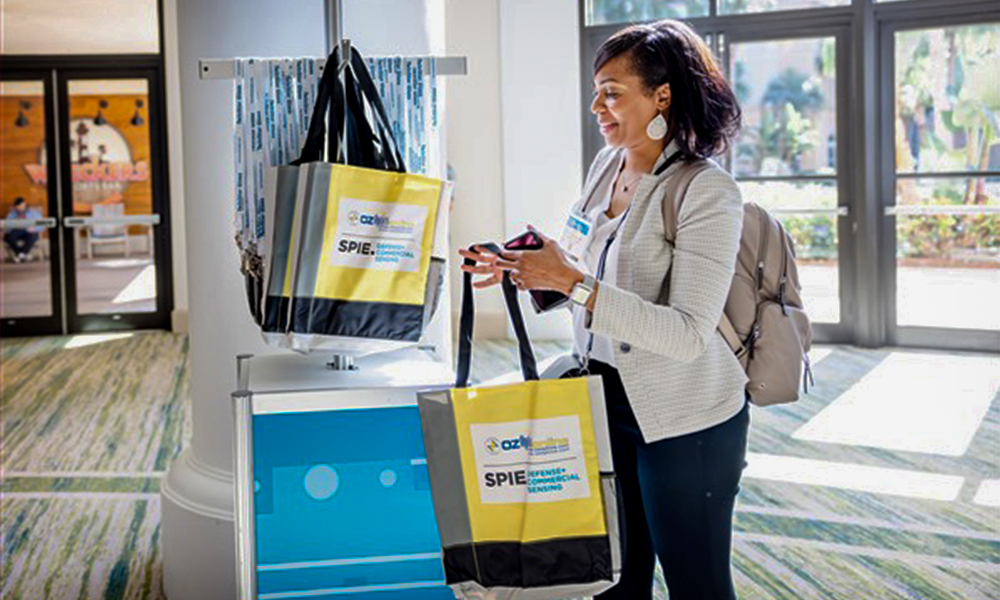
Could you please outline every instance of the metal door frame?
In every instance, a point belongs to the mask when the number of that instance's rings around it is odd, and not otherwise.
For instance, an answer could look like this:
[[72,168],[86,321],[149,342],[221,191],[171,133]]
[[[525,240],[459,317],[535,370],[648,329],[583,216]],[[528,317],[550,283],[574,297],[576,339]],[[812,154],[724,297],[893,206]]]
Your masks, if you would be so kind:
[[[732,32],[715,32],[712,38],[721,41],[718,54],[725,67],[727,79],[731,79],[730,66],[732,44],[813,40],[832,37],[835,43],[836,92],[835,96],[836,124],[836,174],[832,176],[794,176],[759,179],[769,180],[807,181],[811,179],[836,181],[838,208],[830,210],[837,218],[838,294],[840,320],[836,323],[812,323],[813,340],[822,343],[849,343],[853,337],[852,325],[857,317],[856,229],[852,224],[855,220],[854,216],[861,208],[850,191],[854,165],[852,153],[853,137],[850,125],[852,116],[849,91],[852,40],[852,33],[848,24],[837,22],[798,28],[792,33],[785,28],[760,27],[751,30],[743,29]],[[729,162],[735,147],[725,159]]]
[[[883,277],[880,298],[887,344],[898,346],[924,347],[953,350],[1000,352],[1000,331],[899,325],[897,321],[898,264],[896,255],[897,243],[896,218],[891,214],[896,204],[896,189],[895,138],[893,131],[895,120],[895,34],[903,31],[968,26],[996,21],[1000,25],[1000,5],[994,5],[991,9],[972,12],[958,10],[946,16],[930,11],[919,11],[912,14],[901,14],[881,22],[879,28],[880,108],[881,158],[879,166],[881,170],[878,209],[880,240],[878,260]],[[980,172],[964,174],[927,173],[925,178],[972,178]],[[982,172],[982,177],[999,177],[1000,173]],[[954,306],[945,306],[942,310],[956,310]]]
[[56,111],[54,76],[51,70],[32,68],[14,68],[6,60],[0,73],[0,81],[35,81],[43,83],[43,91],[45,119],[45,134],[44,139],[46,159],[48,209],[46,218],[54,219],[57,225],[49,228],[48,238],[50,271],[50,300],[51,314],[47,316],[15,317],[4,317],[0,326],[0,334],[4,337],[14,337],[53,334],[61,333],[65,328],[65,297],[62,281],[62,237],[59,233],[58,224],[62,219],[61,206],[57,146],[55,140],[58,115]]
[[[59,255],[53,251],[53,290],[59,289],[60,321],[55,329],[51,320],[25,319],[8,327],[4,318],[3,336],[51,334],[144,329],[170,329],[173,304],[173,286],[166,109],[162,55],[135,55],[12,56],[3,58],[4,79],[25,78],[25,74],[45,73],[46,86],[53,92],[49,102],[52,106],[52,134],[47,133],[49,164],[59,166],[49,171],[50,204],[55,197],[58,226],[50,237],[58,238]],[[66,226],[66,218],[72,216],[72,187],[69,146],[62,141],[69,139],[69,110],[68,81],[75,79],[145,79],[148,84],[147,111],[150,141],[150,171],[153,214],[158,214],[160,220],[153,230],[157,293],[155,313],[79,314],[77,310],[76,252],[72,229]]]

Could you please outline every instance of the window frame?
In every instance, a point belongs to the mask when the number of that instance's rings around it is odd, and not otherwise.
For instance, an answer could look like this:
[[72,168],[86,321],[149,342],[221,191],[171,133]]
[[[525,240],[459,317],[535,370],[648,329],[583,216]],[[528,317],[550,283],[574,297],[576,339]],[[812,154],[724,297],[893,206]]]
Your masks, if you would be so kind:
[[[880,297],[882,311],[886,319],[885,341],[888,345],[978,350],[1000,352],[1000,331],[945,328],[897,324],[898,263],[896,255],[897,239],[897,219],[889,216],[886,211],[896,205],[897,183],[899,179],[958,179],[1000,176],[998,171],[935,172],[897,173],[895,159],[895,138],[893,129],[896,117],[895,112],[896,34],[901,32],[969,26],[985,22],[1000,22],[1000,6],[990,13],[973,15],[963,12],[956,14],[937,14],[935,10],[880,22],[879,59],[881,73],[879,94],[884,100],[880,105],[880,122],[879,139],[881,146],[878,214],[880,221],[879,236],[884,245],[879,257],[884,292]],[[903,3],[908,0],[899,0],[890,4]]]
[[[893,114],[885,114],[892,98],[894,82],[881,75],[892,72],[893,56],[885,52],[899,29],[956,25],[1000,20],[1000,5],[993,0],[950,0],[945,6],[937,0],[900,0],[889,2],[854,0],[850,5],[719,15],[719,0],[709,0],[709,16],[684,20],[706,39],[728,74],[729,60],[726,42],[754,38],[781,39],[826,36],[835,30],[847,38],[845,43],[837,42],[838,91],[837,96],[837,171],[838,205],[849,207],[848,222],[839,227],[841,318],[840,325],[818,324],[814,329],[814,340],[825,343],[848,343],[868,347],[895,345],[1000,352],[1000,332],[936,328],[914,332],[901,331],[895,325],[895,248],[888,249],[895,240],[895,220],[884,217],[886,202],[894,203],[895,167],[889,160],[893,155]],[[605,39],[630,23],[586,25],[586,0],[578,0],[580,67],[582,162],[584,175],[603,142],[589,114],[593,54]],[[722,162],[724,167],[731,168],[728,155]]]

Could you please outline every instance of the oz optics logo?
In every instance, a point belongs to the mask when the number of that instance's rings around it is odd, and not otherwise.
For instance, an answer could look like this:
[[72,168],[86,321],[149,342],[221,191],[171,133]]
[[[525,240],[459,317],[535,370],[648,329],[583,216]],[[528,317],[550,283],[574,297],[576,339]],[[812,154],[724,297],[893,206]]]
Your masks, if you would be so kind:
[[532,449],[532,437],[525,435],[518,436],[520,437],[501,440],[495,437],[486,438],[485,445],[486,450],[491,454],[496,455],[502,452],[508,452],[520,450],[529,451]]
[[375,213],[368,213],[360,212],[356,210],[352,210],[348,216],[349,222],[353,225],[362,225],[375,227],[381,229],[391,226],[396,226],[406,224],[405,221],[396,222],[391,220],[389,216],[385,214]]
[[357,211],[358,210],[353,210],[348,214],[348,219],[351,225],[355,226],[360,225],[372,226],[380,229],[390,224],[390,220],[389,217],[383,214],[369,214]]
[[369,227],[374,228],[383,233],[390,233],[412,235],[416,229],[417,223],[411,219],[401,218],[392,218],[390,215],[382,213],[372,213],[353,210],[348,213],[348,222],[353,227]]

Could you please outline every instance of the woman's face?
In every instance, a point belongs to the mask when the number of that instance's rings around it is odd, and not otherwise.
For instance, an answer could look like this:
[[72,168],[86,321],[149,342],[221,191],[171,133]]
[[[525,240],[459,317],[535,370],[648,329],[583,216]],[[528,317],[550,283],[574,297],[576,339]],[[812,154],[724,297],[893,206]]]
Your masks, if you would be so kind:
[[666,84],[649,96],[644,90],[641,79],[629,67],[629,58],[625,55],[620,55],[608,61],[594,77],[594,94],[590,111],[595,115],[602,134],[607,144],[615,148],[632,147],[653,142],[646,134],[646,127],[659,111],[664,111],[669,103],[669,85]]

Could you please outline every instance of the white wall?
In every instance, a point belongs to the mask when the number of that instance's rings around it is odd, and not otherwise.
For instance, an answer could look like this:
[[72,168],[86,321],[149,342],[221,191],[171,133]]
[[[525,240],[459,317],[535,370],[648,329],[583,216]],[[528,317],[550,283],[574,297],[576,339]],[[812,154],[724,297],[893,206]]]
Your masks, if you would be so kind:
[[[446,117],[449,161],[454,170],[455,187],[451,229],[451,242],[454,249],[485,241],[503,242],[505,234],[501,126],[499,19],[499,0],[445,0],[445,31],[446,51],[448,55],[463,55],[468,58],[469,72],[467,76],[452,78],[447,83]],[[475,330],[477,337],[504,337],[506,333],[506,318],[501,297],[497,289],[477,293],[477,321]],[[457,267],[451,270],[453,307],[456,312],[460,309],[461,277]]]
[[[579,42],[577,0],[503,0],[500,4],[500,30],[503,186],[505,213],[505,240],[524,231],[528,223],[558,240],[569,209],[580,193],[582,144],[580,130]],[[538,316],[524,302],[525,319],[532,336],[539,339],[572,337],[569,311],[561,310]]]
[[388,55],[414,55],[441,54],[444,46],[444,33],[439,25],[443,18],[443,0],[344,0],[343,6],[344,16],[343,32],[362,53],[369,56]]
[[62,0],[3,0],[2,5],[3,17],[0,21],[0,52],[7,54],[130,54],[159,52],[159,36],[156,0],[76,0],[69,2]]
[[[447,109],[449,159],[455,170],[456,194],[452,223],[453,249],[486,240],[501,242],[523,231],[528,222],[558,238],[567,210],[580,193],[581,155],[577,6],[575,0],[476,0],[446,0],[446,53],[469,56],[469,76],[449,81]],[[498,289],[477,293],[476,337],[508,337],[507,318]],[[538,339],[570,337],[569,313],[562,311],[537,317],[529,307],[524,311],[531,334]],[[460,278],[456,269],[452,271],[454,310],[460,307]]]

